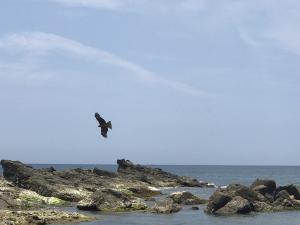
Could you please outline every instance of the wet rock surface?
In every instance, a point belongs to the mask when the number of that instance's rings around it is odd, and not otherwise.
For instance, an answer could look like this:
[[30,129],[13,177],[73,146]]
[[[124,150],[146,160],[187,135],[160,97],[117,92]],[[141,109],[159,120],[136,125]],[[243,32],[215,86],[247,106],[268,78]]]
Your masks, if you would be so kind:
[[296,210],[300,210],[299,188],[293,185],[277,187],[275,181],[271,180],[257,180],[249,187],[238,184],[232,184],[225,188],[221,188],[217,189],[214,193],[209,199],[208,204],[205,211],[210,214],[219,215],[247,214],[253,212],[268,212],[273,211]]

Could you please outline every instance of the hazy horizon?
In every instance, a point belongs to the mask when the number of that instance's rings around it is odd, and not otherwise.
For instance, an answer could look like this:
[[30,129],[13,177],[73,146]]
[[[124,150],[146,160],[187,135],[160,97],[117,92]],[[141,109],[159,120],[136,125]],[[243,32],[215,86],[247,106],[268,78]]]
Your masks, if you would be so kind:
[[[111,164],[121,157],[140,164],[175,165],[299,165],[300,151],[300,107],[299,103],[300,39],[300,2],[293,0],[279,1],[261,0],[246,1],[224,0],[109,0],[3,0],[0,9],[0,158],[18,160],[28,163],[48,163]],[[107,120],[112,120],[112,128],[106,140],[101,136],[94,115],[97,111]]]

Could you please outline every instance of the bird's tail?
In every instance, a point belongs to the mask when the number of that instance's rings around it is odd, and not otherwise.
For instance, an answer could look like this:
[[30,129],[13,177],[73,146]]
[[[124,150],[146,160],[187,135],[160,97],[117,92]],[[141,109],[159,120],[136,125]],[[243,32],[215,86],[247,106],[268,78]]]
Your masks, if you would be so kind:
[[110,120],[108,123],[107,121],[107,126],[108,128],[112,129],[112,124]]

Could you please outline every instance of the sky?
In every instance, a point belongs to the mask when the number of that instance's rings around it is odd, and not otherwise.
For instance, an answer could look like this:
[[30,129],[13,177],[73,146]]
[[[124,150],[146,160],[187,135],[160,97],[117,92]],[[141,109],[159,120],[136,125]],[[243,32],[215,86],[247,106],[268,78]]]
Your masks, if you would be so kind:
[[[110,164],[122,157],[137,163],[150,164],[233,165],[299,165],[300,151],[300,87],[300,1],[293,0],[94,0],[1,0],[0,8],[0,158],[18,160],[29,163],[89,163]],[[97,111],[107,120],[112,121],[113,128],[105,139],[101,136],[94,115]]]

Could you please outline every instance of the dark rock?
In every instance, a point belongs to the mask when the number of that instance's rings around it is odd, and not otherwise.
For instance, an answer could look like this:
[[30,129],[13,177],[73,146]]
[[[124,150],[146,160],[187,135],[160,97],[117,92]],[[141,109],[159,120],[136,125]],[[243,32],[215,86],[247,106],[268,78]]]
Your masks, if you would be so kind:
[[28,166],[23,164],[19,161],[13,161],[5,160],[1,160],[1,164],[3,168],[3,175],[6,179],[15,183],[20,186],[22,186],[22,183],[19,182],[21,181],[28,178],[32,172],[33,170],[31,166]]
[[262,194],[264,195],[268,193],[269,194],[273,194],[275,192],[276,188],[276,182],[273,180],[262,180],[258,179],[254,181],[250,187],[252,190],[257,191]]
[[137,164],[133,164],[131,161],[123,159],[119,160],[117,160],[118,166],[118,173],[123,175],[127,175],[131,179],[139,180],[143,182],[146,182],[152,185],[157,186],[176,186],[197,187],[209,187],[208,183],[198,181],[198,180],[183,176],[179,176],[162,170],[163,169],[157,168],[153,168]]
[[182,192],[176,192],[171,194],[168,198],[171,198],[174,202],[174,203],[186,205],[194,205],[203,204],[207,203],[207,200],[203,199],[200,198],[196,196],[189,192],[184,191]]
[[243,198],[239,196],[235,196],[223,207],[214,212],[216,213],[215,214],[219,215],[223,215],[242,214],[246,214],[250,213],[252,209],[252,205],[251,204],[248,200]]
[[[218,189],[209,199],[207,207],[205,211],[212,214],[223,214],[221,215],[236,213],[249,213],[249,205],[251,206],[255,201],[265,200],[265,198],[258,193],[252,190],[248,187],[240,184],[230,184],[229,186],[223,189]],[[252,208],[250,206],[250,212]],[[245,208],[242,207],[244,204]]]
[[223,192],[223,190],[219,189],[209,198],[207,207],[205,211],[208,213],[212,213],[212,214],[219,209],[223,207],[230,201],[231,201],[232,197],[226,193]]
[[277,194],[283,190],[286,190],[287,191],[289,195],[293,195],[296,200],[300,200],[300,193],[299,188],[294,185],[289,185],[285,186],[281,186],[276,189],[275,194],[275,199],[277,198],[276,196],[279,195]]
[[231,184],[226,188],[226,192],[232,197],[236,196],[240,196],[245,199],[249,201],[250,202],[254,202],[255,200],[259,200],[259,197],[257,193],[249,188],[249,187],[239,184]]
[[289,210],[300,210],[300,202],[297,198],[299,193],[299,191],[297,187],[293,185],[284,186],[276,189],[276,185],[275,181],[269,180],[256,180],[251,186],[251,188],[238,184],[231,184],[226,188],[222,189],[218,189],[210,198],[205,212],[212,214],[224,215],[241,214],[250,213],[251,211],[260,212],[267,212]]
[[199,210],[199,207],[198,206],[194,206],[190,208],[193,210]]

